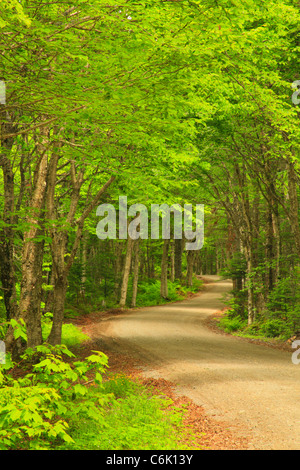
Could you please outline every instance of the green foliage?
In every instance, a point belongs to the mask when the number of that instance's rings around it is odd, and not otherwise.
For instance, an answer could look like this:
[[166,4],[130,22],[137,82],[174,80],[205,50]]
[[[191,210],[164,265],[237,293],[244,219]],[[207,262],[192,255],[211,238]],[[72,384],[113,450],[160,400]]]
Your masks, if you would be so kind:
[[32,349],[27,349],[22,358],[24,373],[18,380],[11,377],[16,365],[0,370],[0,450],[27,449],[33,450],[50,449],[174,449],[179,448],[179,441],[183,434],[187,435],[183,430],[183,409],[174,407],[169,399],[159,397],[149,392],[145,387],[123,375],[108,377],[103,381],[107,366],[107,357],[98,350],[81,362],[64,346],[52,347],[46,344]]
[[[89,340],[89,337],[83,333],[80,329],[71,323],[64,323],[62,327],[62,338],[61,342],[69,348],[80,344],[85,341]],[[42,322],[42,332],[44,341],[46,341],[50,333],[52,325],[51,319],[46,321]]]
[[19,320],[11,319],[10,322],[9,322],[12,327],[14,331],[14,336],[16,339],[21,338],[25,343],[27,340],[26,325],[24,320],[22,318]]
[[[89,340],[89,337],[82,332],[77,326],[70,323],[65,323],[62,327],[62,343],[69,348],[80,344],[85,341]],[[9,324],[13,327],[15,339],[20,338],[26,343],[27,339],[25,320],[21,319],[18,321],[13,319],[8,322],[4,322],[0,327],[0,339],[4,339],[8,328]],[[52,314],[48,313],[43,315],[42,322],[42,330],[43,340],[46,342],[52,327]]]
[[[113,393],[115,398],[106,409],[104,429],[95,425],[91,426],[88,421],[78,421],[75,431],[72,435],[75,441],[77,449],[101,450],[112,450],[183,449],[182,444],[179,443],[182,436],[186,434],[183,429],[184,409],[174,407],[171,400],[151,394],[145,387],[123,375],[117,375],[104,382],[104,391],[110,394]],[[73,448],[71,444],[68,448]]]
[[[300,139],[298,111],[291,102],[291,82],[298,78],[299,8],[296,2],[281,0],[262,2],[236,0],[232,2],[169,1],[161,2],[126,2],[126,8],[110,7],[105,0],[79,1],[75,7],[69,0],[44,3],[35,1],[1,0],[0,44],[5,53],[0,55],[0,77],[7,85],[7,106],[3,108],[0,193],[5,195],[0,200],[0,246],[13,254],[8,278],[16,280],[16,303],[27,295],[22,278],[29,267],[43,263],[42,300],[53,292],[50,276],[60,264],[58,247],[66,264],[75,261],[69,273],[68,308],[79,307],[82,311],[116,305],[119,272],[115,272],[114,246],[109,241],[87,245],[85,262],[74,256],[81,213],[91,215],[85,219],[85,230],[94,236],[96,224],[91,203],[102,185],[112,174],[118,178],[105,196],[106,202],[115,202],[120,194],[128,194],[136,203],[197,201],[202,197],[212,215],[210,227],[218,226],[204,248],[205,269],[213,271],[218,263],[231,256],[224,274],[238,281],[247,278],[245,289],[238,282],[230,312],[219,322],[224,331],[287,338],[300,329],[300,270],[293,267],[297,260],[288,257],[300,250],[293,238],[300,223],[292,209],[299,198],[298,180]],[[113,439],[113,427],[124,420],[131,424],[130,429],[119,427],[119,439],[114,445],[124,448],[133,445],[157,445],[153,436],[160,431],[151,420],[146,403],[160,425],[162,402],[157,409],[150,408],[155,402],[120,378],[103,389],[101,383],[104,359],[96,354],[82,363],[74,361],[72,365],[62,360],[61,353],[44,345],[34,352],[27,351],[24,361],[34,360],[33,372],[13,383],[2,376],[0,422],[4,448],[34,448],[73,445],[66,423],[75,431],[86,420],[89,437],[98,449],[97,436]],[[161,299],[159,277],[161,254],[154,242],[142,248],[143,274],[138,285],[137,306],[155,305],[182,299],[190,290],[197,291],[197,283],[190,289],[179,283],[168,282],[168,299]],[[41,232],[32,237],[32,242],[44,248],[34,263],[26,263],[25,234],[33,225],[40,225]],[[71,325],[63,325],[63,343],[71,347],[87,338]],[[41,179],[48,193],[40,196],[46,204],[37,211],[33,188]],[[24,320],[11,321],[16,339],[27,340]],[[50,171],[42,172],[41,157],[46,152]],[[109,411],[110,428],[105,435],[104,408]],[[257,322],[247,326],[246,316],[257,312]],[[42,326],[45,340],[52,324],[47,319]],[[138,429],[143,424],[147,443],[139,440]],[[4,301],[0,297],[0,319],[5,317]],[[84,383],[91,375],[96,386],[87,388]],[[277,281],[276,267],[285,277]],[[29,215],[35,213],[37,223],[32,224]],[[28,308],[27,318],[38,309]],[[129,305],[132,291],[130,285],[127,300]],[[115,397],[109,401],[109,386]],[[0,329],[3,338],[7,324]],[[226,231],[227,242],[220,241]],[[248,264],[240,251],[242,245]],[[279,259],[279,246],[284,260]]]
[[67,433],[68,426],[66,422],[60,419],[57,412],[61,399],[60,395],[52,388],[37,386],[22,386],[20,381],[15,383],[13,387],[0,387],[0,450],[15,449],[29,449],[34,450],[47,449],[56,441],[71,441],[70,437]]
[[161,297],[160,290],[161,284],[159,279],[153,280],[149,279],[151,280],[141,282],[138,287],[138,292],[137,301],[136,305],[139,307],[157,305],[165,303],[169,301],[175,301],[179,300],[183,298],[179,291],[180,291],[181,287],[179,283],[175,282],[174,283],[168,280],[168,299],[164,299]]
[[268,335],[281,336],[285,339],[292,336],[297,331],[300,329],[300,268],[296,267],[287,277],[280,279],[278,283],[271,292],[268,298],[265,315],[267,319],[267,324],[266,331]]
[[225,317],[222,317],[219,323],[220,328],[224,330],[226,332],[230,333],[242,330],[247,324],[248,323],[239,316],[237,316],[233,318],[229,318],[228,316],[223,316]]
[[[68,443],[74,442],[68,431],[68,423],[74,415],[80,419],[87,418],[92,421],[103,424],[103,407],[111,397],[103,393],[102,382],[102,375],[105,371],[107,366],[107,357],[102,353],[97,351],[83,361],[68,362],[62,358],[70,358],[75,357],[65,346],[53,347],[45,345],[32,349],[27,349],[22,358],[23,363],[33,363],[32,371],[14,381],[9,374],[3,375],[0,387],[0,401],[1,405],[0,418],[1,449],[52,449],[63,442]],[[85,385],[90,381],[94,384],[90,388]]]
[[[220,322],[220,327],[226,331],[239,331],[240,335],[262,338],[279,338],[282,340],[286,340],[292,337],[296,332],[300,330],[300,271],[299,267],[295,267],[286,277],[282,277],[273,288],[270,292],[265,304],[264,309],[258,314],[254,324],[248,325],[246,320],[247,314],[245,306],[247,302],[247,287],[238,292],[233,292],[233,296],[227,302],[230,308]],[[260,267],[252,273],[251,279],[255,294],[264,293],[258,281],[264,279],[265,271],[264,267]]]
[[191,289],[193,292],[197,292],[202,289],[203,285],[203,280],[200,279],[195,276],[193,276],[193,284],[191,288]]
[[235,252],[233,255],[228,262],[228,263],[225,269],[223,269],[221,273],[223,277],[228,277],[234,280],[238,279],[242,279],[245,277],[246,273],[246,263],[245,256],[239,251]]
[[2,10],[1,8],[0,28],[3,28],[9,24],[16,22],[20,23],[24,26],[30,26],[31,22],[28,16],[24,12],[24,10],[21,4],[18,0],[2,0],[1,4]]
[[124,398],[129,395],[136,393],[141,388],[136,382],[132,380],[127,376],[123,374],[118,374],[112,375],[108,374],[107,377],[109,380],[104,381],[104,387],[106,392],[114,395],[116,399]]
[[[220,327],[229,332],[238,331],[243,335],[264,338],[278,338],[285,340],[292,337],[300,328],[300,271],[297,266],[287,277],[280,279],[269,295],[266,303],[266,307],[260,314],[256,320],[252,325],[247,325],[247,322],[243,320],[239,314],[239,302],[236,295],[229,301],[230,309],[220,321]],[[244,295],[242,291],[239,295]]]
[[246,289],[243,289],[239,291],[231,291],[229,298],[227,297],[224,301],[228,308],[226,315],[229,318],[241,317],[244,321],[247,317],[247,308],[246,310],[247,294]]
[[[202,281],[194,277],[193,280],[193,286],[188,288],[184,284],[177,281],[173,282],[168,279],[168,298],[164,300],[161,296],[160,292],[161,284],[160,280],[156,279],[149,279],[145,281],[140,282],[138,286],[137,305],[138,307],[156,305],[183,300],[188,292],[197,292],[202,285]],[[131,291],[129,288],[129,299]]]
[[27,340],[26,325],[24,319],[20,318],[22,319],[16,320],[17,319],[12,319],[9,321],[4,321],[0,326],[0,339],[4,339],[7,332],[9,326],[11,326],[13,330],[13,332],[15,339],[21,338],[25,344]]
[[[258,334],[268,338],[273,338],[278,337],[287,333],[288,329],[287,325],[285,321],[279,319],[273,318],[274,319],[269,319],[263,322],[260,326],[258,332]],[[291,332],[287,335],[291,337]]]

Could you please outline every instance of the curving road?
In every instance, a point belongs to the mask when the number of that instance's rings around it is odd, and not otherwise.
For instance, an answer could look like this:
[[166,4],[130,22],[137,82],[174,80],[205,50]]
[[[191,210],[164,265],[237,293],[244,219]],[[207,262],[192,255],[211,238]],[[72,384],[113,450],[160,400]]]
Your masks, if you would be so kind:
[[[254,344],[241,339],[216,333],[207,328],[204,323],[207,317],[224,307],[222,297],[231,287],[230,281],[219,281],[210,283],[204,292],[191,299],[182,302],[156,307],[137,309],[109,319],[106,323],[105,335],[113,339],[119,350],[128,350],[144,361],[143,374],[148,377],[163,378],[176,384],[176,391],[181,395],[185,395],[204,408],[208,415],[227,424],[230,429],[239,435],[250,439],[250,449],[269,449],[300,450],[300,365],[293,364],[291,358],[293,350],[289,352]],[[212,281],[217,281],[216,277],[210,276]]]

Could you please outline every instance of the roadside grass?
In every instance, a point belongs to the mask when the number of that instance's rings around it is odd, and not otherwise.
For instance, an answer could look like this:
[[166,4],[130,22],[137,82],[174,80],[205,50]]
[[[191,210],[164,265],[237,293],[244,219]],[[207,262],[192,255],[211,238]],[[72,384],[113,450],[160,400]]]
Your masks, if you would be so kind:
[[[75,442],[77,450],[161,450],[192,449],[192,444],[187,446],[186,441],[192,442],[193,436],[184,426],[185,409],[174,406],[171,399],[152,394],[149,388],[122,374],[115,374],[103,382],[103,393],[112,394],[114,398],[104,410],[104,425],[99,425],[93,421],[79,419],[69,423],[71,435]],[[73,449],[74,445],[62,446],[62,449]]]
[[[89,336],[85,335],[79,328],[74,325],[70,323],[64,323],[62,327],[62,344],[65,344],[69,348],[71,348],[82,343],[82,342],[90,340]],[[51,330],[52,323],[51,319],[43,322],[42,327],[42,331],[43,339],[45,342]]]
[[247,320],[243,319],[239,316],[231,317],[231,312],[229,309],[218,321],[217,319],[218,326],[221,330],[234,336],[263,341],[268,342],[272,341],[278,343],[285,343],[291,336],[291,331],[283,321],[275,319],[266,320],[266,319],[256,321],[249,326]]

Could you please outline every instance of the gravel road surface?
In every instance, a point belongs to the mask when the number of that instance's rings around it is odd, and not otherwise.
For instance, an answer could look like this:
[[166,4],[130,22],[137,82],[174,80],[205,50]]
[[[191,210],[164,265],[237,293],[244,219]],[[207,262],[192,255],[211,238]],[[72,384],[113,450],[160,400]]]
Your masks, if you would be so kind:
[[107,319],[105,327],[105,333],[121,351],[122,347],[143,361],[142,374],[147,377],[163,378],[175,384],[177,393],[189,397],[195,404],[203,406],[208,415],[227,424],[229,429],[241,436],[250,439],[250,449],[269,449],[300,450],[300,365],[292,364],[292,352],[275,349],[262,345],[258,345],[233,336],[219,334],[208,328],[206,324],[207,318],[224,307],[224,296],[232,287],[230,281],[219,280],[213,276],[209,276],[211,283],[207,285],[205,291],[188,300],[162,306],[138,309]]

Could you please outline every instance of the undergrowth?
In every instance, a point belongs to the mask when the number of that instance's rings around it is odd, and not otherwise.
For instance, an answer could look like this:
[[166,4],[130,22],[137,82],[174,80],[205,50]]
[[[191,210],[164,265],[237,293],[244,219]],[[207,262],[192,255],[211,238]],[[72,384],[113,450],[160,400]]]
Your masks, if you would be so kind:
[[[168,296],[166,299],[162,297],[160,293],[161,283],[160,279],[153,279],[141,280],[138,285],[138,289],[136,301],[136,307],[153,306],[182,300],[187,296],[189,292],[198,292],[204,283],[195,276],[193,278],[192,286],[186,286],[184,276],[183,277],[182,282],[168,280]],[[87,313],[97,310],[118,308],[118,302],[114,293],[112,292],[105,297],[96,292],[95,292],[93,296],[87,297],[86,299],[79,301],[74,296],[68,295],[66,300],[65,317],[73,318],[79,316],[82,312]],[[127,306],[130,307],[132,295],[132,282],[130,282],[128,287],[127,298]]]
[[72,435],[76,442],[79,449],[98,450],[159,450],[188,448],[180,443],[181,437],[186,434],[183,428],[184,409],[173,407],[172,400],[151,394],[148,388],[139,383],[132,380],[124,375],[115,375],[104,382],[104,393],[112,394],[114,398],[105,409],[105,429],[101,428],[95,423],[91,426],[91,422],[79,420],[73,423],[74,431]]
[[13,363],[8,359],[5,364],[0,365],[0,450],[37,450],[46,449],[75,450],[96,449],[101,450],[134,449],[170,449],[189,448],[181,443],[187,437],[183,426],[184,410],[174,406],[171,400],[153,394],[144,386],[123,375],[107,376],[107,356],[101,352],[96,351],[84,360],[79,361],[65,345],[55,347],[45,344],[32,349],[27,349],[18,364]]

